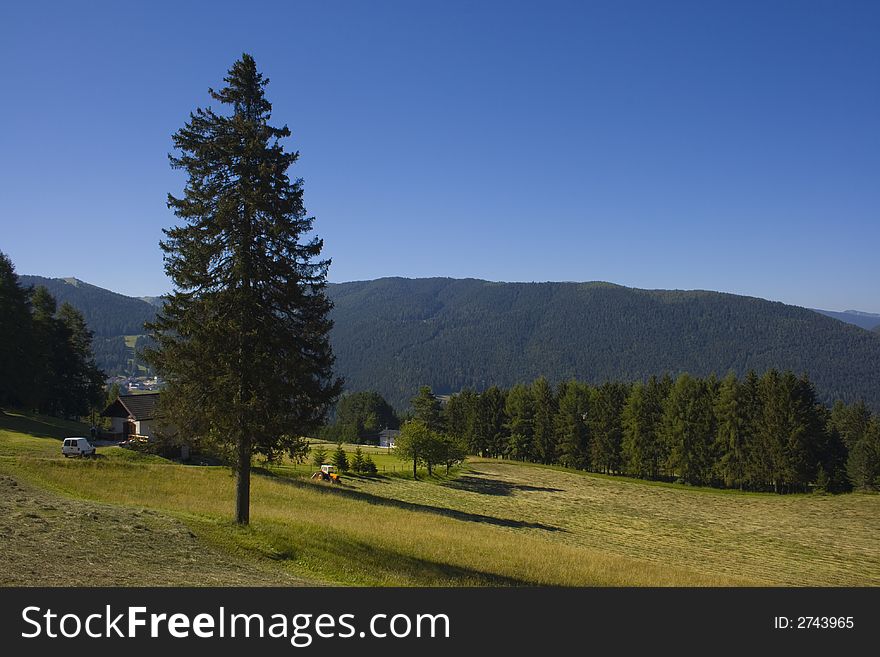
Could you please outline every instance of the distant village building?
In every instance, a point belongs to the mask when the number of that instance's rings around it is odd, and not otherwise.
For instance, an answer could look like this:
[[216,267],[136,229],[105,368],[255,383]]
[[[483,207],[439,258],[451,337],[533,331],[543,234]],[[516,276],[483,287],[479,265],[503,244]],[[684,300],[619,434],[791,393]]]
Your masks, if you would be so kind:
[[124,440],[132,436],[141,436],[151,440],[155,437],[157,420],[156,411],[160,393],[147,393],[149,394],[121,395],[104,410],[101,415],[111,419],[111,433],[116,434]]
[[395,445],[396,439],[400,432],[399,430],[389,429],[385,429],[379,433],[379,446],[382,447],[393,448]]

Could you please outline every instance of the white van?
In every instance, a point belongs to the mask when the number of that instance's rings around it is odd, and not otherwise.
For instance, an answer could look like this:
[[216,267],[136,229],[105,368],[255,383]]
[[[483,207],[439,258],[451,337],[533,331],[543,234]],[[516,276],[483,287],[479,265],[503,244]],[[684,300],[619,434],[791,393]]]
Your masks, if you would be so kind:
[[91,456],[95,455],[96,451],[95,447],[90,444],[86,438],[83,437],[65,438],[62,447],[62,453],[65,457],[76,456]]

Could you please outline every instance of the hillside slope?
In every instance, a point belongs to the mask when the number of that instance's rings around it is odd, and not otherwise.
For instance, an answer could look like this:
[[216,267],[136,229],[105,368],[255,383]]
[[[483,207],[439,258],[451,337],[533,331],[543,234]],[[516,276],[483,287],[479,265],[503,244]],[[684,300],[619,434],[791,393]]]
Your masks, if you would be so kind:
[[132,339],[127,341],[125,336],[137,336],[145,333],[144,322],[153,320],[157,307],[143,300],[122,295],[84,282],[74,278],[60,279],[29,275],[18,277],[23,286],[44,286],[55,297],[59,306],[66,301],[82,312],[89,327],[94,332],[93,349],[97,366],[108,375],[146,373],[150,371],[136,356]]
[[[805,308],[718,292],[643,290],[602,283],[496,283],[471,279],[385,279],[329,285],[328,291],[335,304],[332,339],[339,373],[346,378],[348,390],[376,389],[398,408],[405,408],[419,385],[429,384],[438,393],[454,392],[466,387],[508,386],[544,375],[553,382],[573,378],[596,383],[607,379],[636,380],[652,374],[688,372],[698,375],[776,368],[809,373],[823,401],[863,399],[880,413],[880,341],[876,334]],[[21,276],[25,285],[45,285],[61,302],[68,301],[81,310],[96,336],[95,347],[99,363],[107,372],[130,365],[133,354],[122,336],[143,334],[143,322],[152,318],[157,308],[144,300],[120,295],[76,280]]]
[[713,292],[641,290],[604,283],[495,283],[477,280],[391,278],[333,285],[329,290],[335,303],[333,341],[339,372],[346,377],[348,389],[377,389],[396,406],[405,406],[419,384],[430,384],[439,394],[457,391],[464,387],[508,386],[543,375],[554,381],[573,378],[596,383],[607,379],[636,380],[655,373],[687,371],[697,375],[777,368],[809,373],[823,401],[863,399],[880,411],[880,343],[873,334],[803,308],[760,299]]
[[97,337],[111,337],[127,335],[138,335],[144,333],[143,323],[155,317],[156,307],[143,300],[122,295],[84,282],[74,278],[62,279],[28,275],[19,276],[20,283],[25,286],[44,286],[56,299],[59,305],[67,301],[82,312],[90,328]]

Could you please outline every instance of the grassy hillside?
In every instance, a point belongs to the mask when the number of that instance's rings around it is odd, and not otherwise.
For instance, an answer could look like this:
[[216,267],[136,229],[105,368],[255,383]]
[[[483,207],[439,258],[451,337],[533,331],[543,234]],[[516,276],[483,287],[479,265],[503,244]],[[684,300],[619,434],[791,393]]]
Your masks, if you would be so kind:
[[753,298],[713,292],[642,290],[601,283],[493,283],[476,280],[394,278],[334,285],[329,289],[335,303],[333,341],[338,367],[350,390],[375,389],[398,407],[405,407],[419,385],[430,384],[437,393],[455,392],[465,387],[483,389],[493,383],[505,387],[544,375],[553,382],[574,378],[595,384],[607,380],[637,381],[651,374],[688,372],[700,376],[776,368],[809,373],[823,401],[863,399],[880,412],[880,342],[869,332],[803,308]]
[[[815,585],[880,584],[880,554],[875,539],[880,527],[880,496],[777,496],[698,490],[671,485],[651,485],[536,466],[476,460],[453,477],[418,482],[402,475],[370,479],[348,477],[341,487],[307,480],[310,468],[285,466],[261,471],[253,481],[252,526],[242,529],[230,523],[234,483],[227,468],[182,465],[116,448],[101,449],[98,460],[61,459],[57,437],[81,429],[17,416],[0,416],[0,475],[13,503],[0,527],[5,545],[0,582],[74,583],[57,564],[57,553],[70,547],[101,572],[102,582],[173,584],[184,582],[273,583],[319,582],[364,585],[495,585],[518,584],[618,585]],[[131,567],[132,552],[145,568]],[[40,560],[53,563],[40,575]]]

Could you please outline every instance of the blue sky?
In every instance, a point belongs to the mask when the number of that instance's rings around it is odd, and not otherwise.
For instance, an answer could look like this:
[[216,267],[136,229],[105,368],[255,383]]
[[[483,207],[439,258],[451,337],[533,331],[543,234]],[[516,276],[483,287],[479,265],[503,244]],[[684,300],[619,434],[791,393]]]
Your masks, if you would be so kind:
[[166,163],[172,136],[243,51],[252,53],[270,82],[275,121],[294,131],[288,146],[302,154],[291,174],[305,178],[305,201],[332,261],[331,281],[359,280],[391,275],[473,277],[507,281],[604,280],[637,287],[723,290],[815,307],[880,312],[880,38],[880,3],[872,2],[444,2],[125,3],[5,3],[0,11],[0,41],[5,89],[0,107],[0,249],[10,255],[20,273],[72,276],[134,296],[168,291],[158,240],[175,219],[165,206],[166,193],[179,191],[183,180]]

